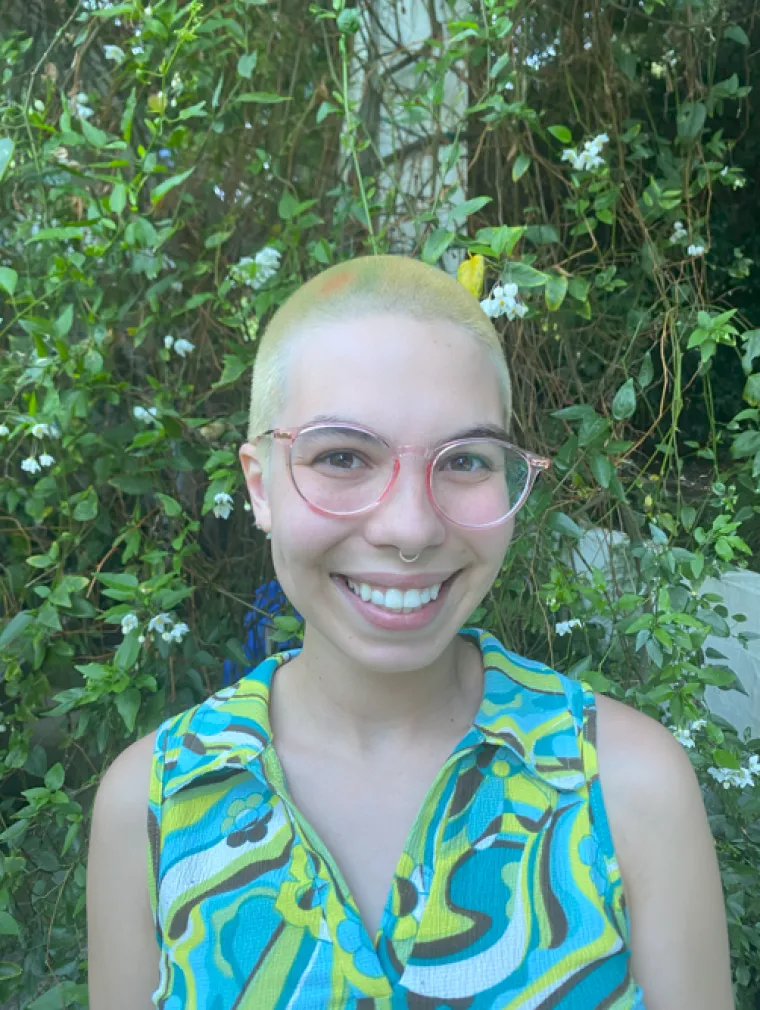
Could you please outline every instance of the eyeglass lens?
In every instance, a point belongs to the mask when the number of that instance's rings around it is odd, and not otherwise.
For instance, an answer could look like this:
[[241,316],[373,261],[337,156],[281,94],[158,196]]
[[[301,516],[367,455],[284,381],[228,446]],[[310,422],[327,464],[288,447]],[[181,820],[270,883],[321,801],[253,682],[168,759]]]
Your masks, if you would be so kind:
[[[367,508],[376,502],[387,488],[393,473],[393,452],[383,441],[372,434],[338,426],[316,426],[299,433],[291,447],[290,463],[293,479],[300,494],[317,508],[337,514],[346,514]],[[524,456],[495,439],[477,439],[456,442],[437,456],[431,480],[433,498],[440,511],[452,521],[470,525],[486,525],[504,518],[523,495],[530,476],[530,466]]]

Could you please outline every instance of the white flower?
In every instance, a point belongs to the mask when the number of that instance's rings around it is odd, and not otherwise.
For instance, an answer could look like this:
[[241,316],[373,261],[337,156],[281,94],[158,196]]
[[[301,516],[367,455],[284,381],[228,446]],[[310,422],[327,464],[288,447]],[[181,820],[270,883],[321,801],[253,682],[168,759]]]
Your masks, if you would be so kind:
[[136,46],[132,45],[131,50],[133,55],[139,55],[144,53],[144,48],[141,46]]
[[42,438],[45,436],[51,436],[51,431],[50,426],[44,423],[36,423],[31,429],[32,436],[36,438]]
[[273,247],[265,247],[256,254],[255,261],[257,267],[267,270],[276,271],[280,267],[281,253]]
[[491,318],[497,318],[505,314],[511,320],[524,317],[528,311],[528,307],[517,301],[518,288],[516,284],[509,283],[502,285],[496,285],[488,298],[480,302],[481,306],[486,314]]
[[732,786],[739,788],[752,787],[754,783],[752,771],[748,768],[732,769],[709,767],[708,772],[718,783],[723,785],[724,789],[728,789]]
[[671,244],[678,244],[687,238],[688,233],[681,221],[676,221],[673,225],[673,231],[669,240]]
[[30,473],[35,473],[40,471],[41,469],[40,465],[34,457],[28,457],[21,462],[21,469]]
[[696,732],[702,730],[707,724],[707,719],[701,718],[691,723],[690,728],[690,732]]
[[4,424],[0,424],[0,437],[7,437],[10,433],[10,429]]
[[187,354],[193,351],[195,345],[184,339],[179,339],[174,344],[173,350],[181,357],[185,358]]
[[40,99],[36,99],[33,104],[35,110],[39,112],[43,112],[45,108],[44,104]]
[[687,255],[693,257],[701,257],[705,252],[705,247],[702,245],[696,244],[692,244],[687,247]]
[[691,735],[691,731],[688,729],[683,729],[677,728],[672,731],[675,739],[686,748],[690,749],[695,747],[695,743]]
[[602,147],[609,142],[609,137],[605,132],[585,142],[583,150],[578,152],[571,148],[563,149],[561,160],[570,162],[574,169],[580,171],[591,171],[606,164],[600,154]]
[[216,493],[214,498],[215,506],[213,510],[214,515],[218,518],[227,519],[231,513],[233,508],[233,498],[226,492]]
[[126,636],[126,635],[138,627],[139,623],[137,616],[134,613],[130,612],[123,617],[121,623],[122,634]]
[[174,342],[174,337],[170,335],[165,336],[163,341],[165,349],[170,350]]
[[561,637],[571,633],[572,629],[578,627],[582,627],[582,622],[578,619],[572,619],[567,621],[558,623],[555,628],[555,634]]
[[162,633],[172,626],[173,621],[170,615],[166,613],[162,613],[152,618],[151,619],[148,624],[148,632],[156,631]]
[[246,501],[243,506],[244,510],[244,511],[249,512],[251,511],[251,506],[250,502]]
[[650,66],[650,71],[653,77],[657,79],[664,77],[666,73],[666,69],[664,65],[660,63],[654,62]]
[[88,119],[94,114],[93,110],[86,104],[88,100],[88,95],[81,93],[69,99],[69,109],[72,115],[76,115],[81,119]]
[[145,635],[139,635],[138,638],[138,642],[139,644],[143,644],[146,640]]
[[760,775],[760,757],[753,754],[750,758],[748,764],[748,770],[751,774],[756,775]]
[[[186,634],[190,631],[189,626],[183,622],[175,625],[168,634],[170,640],[180,643]],[[165,637],[165,635],[161,637]]]
[[120,47],[113,45],[106,45],[104,48],[105,57],[107,60],[111,60],[117,63],[117,65],[122,63],[125,58],[125,53]]
[[149,420],[150,416],[148,412],[144,407],[140,406],[136,406],[133,410],[133,416],[138,420]]
[[54,458],[48,454],[41,454],[39,458],[40,464],[44,467],[48,467],[52,466],[55,462]]

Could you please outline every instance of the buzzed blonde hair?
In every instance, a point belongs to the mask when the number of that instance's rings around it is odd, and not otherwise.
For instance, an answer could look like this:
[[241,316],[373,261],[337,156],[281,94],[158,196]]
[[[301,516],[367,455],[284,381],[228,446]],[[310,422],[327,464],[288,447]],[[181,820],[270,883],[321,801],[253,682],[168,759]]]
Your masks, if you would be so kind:
[[[461,327],[484,345],[494,365],[504,405],[504,427],[508,431],[511,417],[511,381],[499,335],[476,298],[459,282],[440,269],[400,254],[359,257],[333,266],[321,272],[296,290],[275,313],[261,337],[253,369],[248,434],[249,441],[276,425],[286,397],[287,367],[293,338],[311,326],[380,314],[395,314],[422,320],[442,320]],[[262,444],[262,459],[268,457],[268,446]]]

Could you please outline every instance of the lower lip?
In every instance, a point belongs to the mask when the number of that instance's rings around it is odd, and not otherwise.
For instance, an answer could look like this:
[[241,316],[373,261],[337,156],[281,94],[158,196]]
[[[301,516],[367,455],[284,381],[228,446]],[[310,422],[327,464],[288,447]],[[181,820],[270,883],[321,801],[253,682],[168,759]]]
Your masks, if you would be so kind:
[[418,610],[407,613],[392,611],[363,600],[350,589],[342,577],[331,575],[331,579],[341,593],[346,596],[357,611],[371,624],[379,628],[399,631],[420,629],[431,623],[444,606],[449,591],[459,572],[442,584],[437,599],[423,606]]

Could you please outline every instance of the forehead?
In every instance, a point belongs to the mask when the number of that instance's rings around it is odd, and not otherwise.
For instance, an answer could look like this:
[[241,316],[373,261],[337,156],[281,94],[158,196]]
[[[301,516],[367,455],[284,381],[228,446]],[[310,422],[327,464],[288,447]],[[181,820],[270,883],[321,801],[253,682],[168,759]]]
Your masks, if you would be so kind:
[[446,320],[418,320],[405,316],[384,314],[320,324],[298,333],[290,348],[282,426],[297,426],[325,414],[350,418],[394,437],[418,437],[422,439],[444,438],[451,431],[478,422],[503,423],[504,410],[495,366],[486,348],[470,333]]

